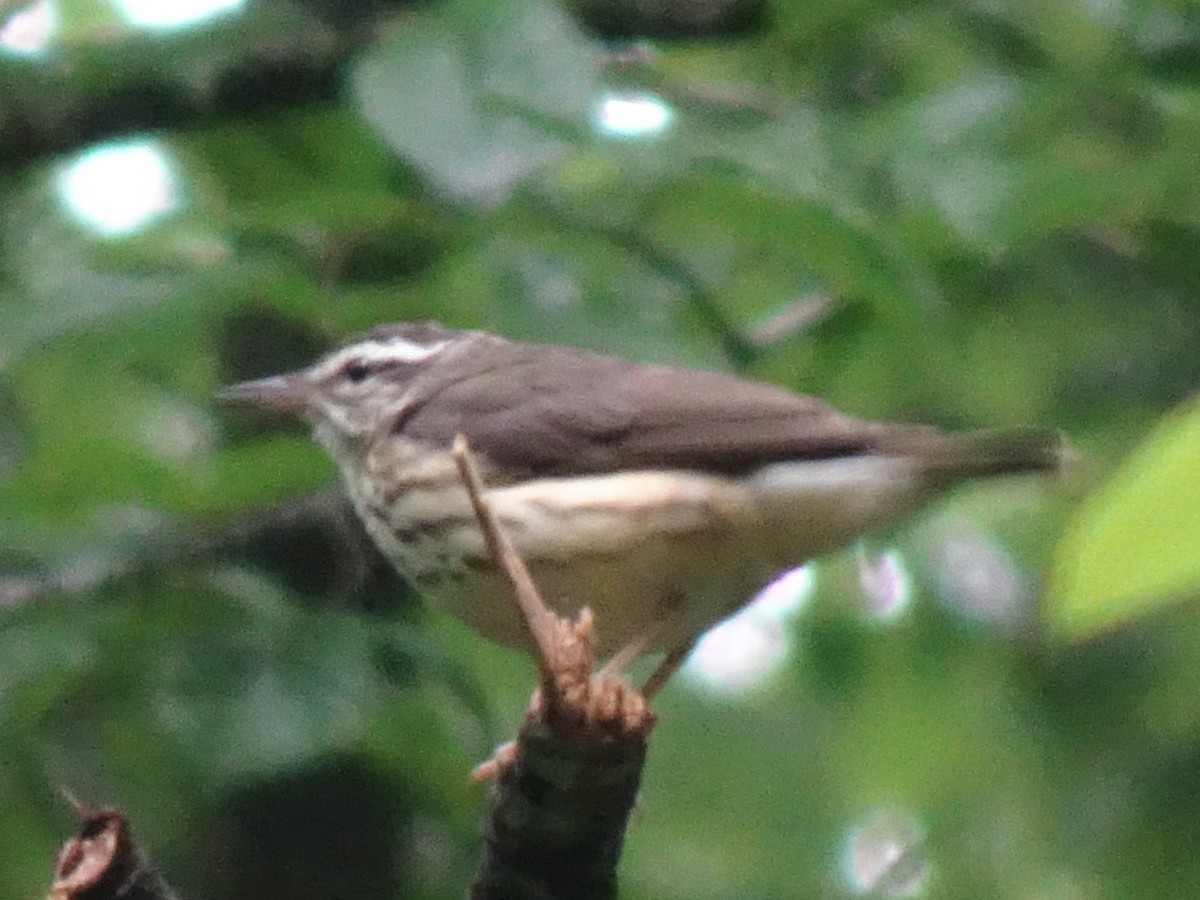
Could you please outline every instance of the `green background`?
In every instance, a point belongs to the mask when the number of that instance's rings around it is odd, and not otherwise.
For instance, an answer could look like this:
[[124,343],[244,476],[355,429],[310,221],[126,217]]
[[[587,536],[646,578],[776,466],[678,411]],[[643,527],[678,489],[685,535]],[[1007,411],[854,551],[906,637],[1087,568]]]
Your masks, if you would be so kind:
[[[854,552],[820,562],[811,600],[785,624],[786,662],[753,691],[711,691],[686,678],[666,690],[620,874],[625,898],[908,896],[1034,898],[1189,897],[1200,882],[1200,411],[1190,399],[1200,368],[1200,16],[1192,4],[1122,0],[965,3],[777,0],[749,32],[620,45],[585,34],[566,8],[535,0],[454,0],[427,4],[259,2],[191,28],[163,33],[127,25],[107,3],[63,0],[56,37],[42,56],[0,55],[0,897],[42,897],[54,851],[75,825],[60,791],[123,810],[165,874],[188,897],[459,897],[473,870],[484,792],[465,773],[515,730],[533,682],[529,664],[425,610],[366,549],[331,493],[332,466],[296,426],[213,403],[218,385],[300,364],[375,322],[425,318],[663,362],[722,368],[820,395],[850,413],[961,428],[1034,424],[1063,429],[1080,458],[1061,484],[1031,479],[964,487],[865,549],[868,564],[886,549],[912,593],[900,616],[876,616]],[[133,235],[101,237],[68,214],[57,185],[71,163],[99,145],[150,139],[171,164],[179,205]],[[609,92],[652,92],[674,113],[668,128],[637,138],[604,133],[595,111]],[[764,342],[762,325],[797,305],[821,313],[809,326]],[[22,9],[0,2],[0,23]]]

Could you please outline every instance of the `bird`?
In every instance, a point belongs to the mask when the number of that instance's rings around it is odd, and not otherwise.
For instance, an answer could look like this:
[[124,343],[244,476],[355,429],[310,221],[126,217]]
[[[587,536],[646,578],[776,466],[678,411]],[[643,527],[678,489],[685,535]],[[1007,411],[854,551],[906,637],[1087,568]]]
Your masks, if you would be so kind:
[[889,527],[963,479],[1061,470],[1067,450],[1058,430],[1037,427],[946,432],[932,426],[869,421],[840,413],[821,400],[766,383],[715,371],[636,363],[567,346],[516,341],[483,331],[455,330],[427,320],[379,325],[304,369],[232,385],[218,397],[296,416],[310,423],[315,440],[334,461],[354,509],[377,547],[419,594],[495,643],[520,648],[529,640],[510,595],[509,583],[489,551],[452,452],[456,436],[465,435],[482,475],[485,497],[552,609],[567,616],[587,607],[594,613],[596,652],[607,656],[630,646],[682,659],[703,633],[744,606],[774,576]]

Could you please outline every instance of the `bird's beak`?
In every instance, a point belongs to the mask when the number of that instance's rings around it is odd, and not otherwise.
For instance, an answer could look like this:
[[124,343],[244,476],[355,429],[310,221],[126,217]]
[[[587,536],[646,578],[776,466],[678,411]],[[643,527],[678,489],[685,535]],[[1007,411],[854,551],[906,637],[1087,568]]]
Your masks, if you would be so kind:
[[307,402],[310,392],[303,376],[298,373],[292,373],[243,382],[223,388],[217,392],[217,400],[228,403],[243,403],[274,411],[293,414],[303,414],[307,408]]

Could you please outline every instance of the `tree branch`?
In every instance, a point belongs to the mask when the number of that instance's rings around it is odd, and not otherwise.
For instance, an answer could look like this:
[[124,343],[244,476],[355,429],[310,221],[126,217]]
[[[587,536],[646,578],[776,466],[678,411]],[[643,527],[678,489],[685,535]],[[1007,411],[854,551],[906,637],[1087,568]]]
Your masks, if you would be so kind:
[[118,812],[111,810],[92,811],[79,806],[82,823],[77,834],[65,843],[55,859],[52,884],[46,900],[178,900],[175,894],[146,860],[134,840],[125,818]]
[[590,615],[585,612],[576,623],[560,618],[546,606],[515,547],[491,509],[464,436],[456,438],[454,454],[493,559],[508,578],[536,648],[541,683],[515,742],[481,769],[495,778],[486,825],[486,852],[470,894],[473,900],[579,898],[607,900],[616,896],[616,871],[628,818],[635,802],[654,718],[645,699],[616,672],[595,669]]

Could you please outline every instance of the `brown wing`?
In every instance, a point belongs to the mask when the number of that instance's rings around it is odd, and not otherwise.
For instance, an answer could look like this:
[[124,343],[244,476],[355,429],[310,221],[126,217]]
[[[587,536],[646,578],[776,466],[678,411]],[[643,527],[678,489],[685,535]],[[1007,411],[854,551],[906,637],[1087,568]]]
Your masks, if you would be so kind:
[[634,364],[563,347],[520,344],[479,336],[487,345],[455,354],[413,386],[417,399],[393,430],[437,446],[449,446],[457,432],[465,433],[473,448],[498,469],[513,476],[595,473],[634,467],[668,467],[732,473],[782,459],[836,457],[864,452],[881,427],[840,415],[821,402],[775,387],[718,373]]

